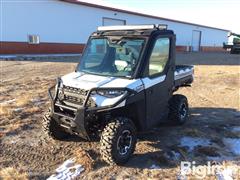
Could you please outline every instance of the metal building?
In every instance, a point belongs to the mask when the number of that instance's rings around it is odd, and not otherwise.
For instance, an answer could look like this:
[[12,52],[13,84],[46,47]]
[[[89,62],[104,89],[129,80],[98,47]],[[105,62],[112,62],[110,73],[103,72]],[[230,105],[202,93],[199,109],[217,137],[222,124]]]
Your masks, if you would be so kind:
[[75,0],[56,0],[34,1],[24,1],[17,0],[13,1],[1,1],[1,25],[1,32],[0,41],[1,43],[0,54],[31,54],[64,53],[81,53],[84,46],[90,33],[96,30],[98,26],[113,25],[138,24],[167,24],[169,29],[173,29],[177,37],[177,51],[223,51],[222,47],[222,43],[227,41],[228,30],[196,24],[160,17],[150,15],[141,13],[83,2]]

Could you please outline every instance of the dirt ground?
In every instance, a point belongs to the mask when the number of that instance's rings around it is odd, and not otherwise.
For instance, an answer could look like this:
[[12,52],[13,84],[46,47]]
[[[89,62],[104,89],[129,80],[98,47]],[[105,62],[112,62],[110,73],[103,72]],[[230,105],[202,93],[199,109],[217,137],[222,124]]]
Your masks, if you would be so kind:
[[[148,132],[138,134],[138,141],[134,155],[126,165],[122,166],[109,166],[100,159],[99,152],[99,144],[96,142],[87,142],[73,135],[64,141],[54,141],[47,138],[41,131],[41,125],[42,113],[48,108],[49,104],[47,92],[48,87],[54,85],[56,77],[73,71],[77,63],[65,62],[10,61],[0,60],[1,65],[0,104],[1,104],[0,115],[0,179],[18,177],[22,179],[45,179],[54,173],[55,169],[67,159],[75,157],[78,163],[83,165],[84,170],[78,178],[83,179],[182,179],[186,177],[180,176],[180,162],[183,161],[195,162],[199,167],[207,164],[207,161],[233,164],[237,166],[240,174],[240,152],[231,148],[233,144],[227,145],[226,140],[235,140],[235,145],[240,145],[240,55],[232,55],[225,53],[183,53],[177,55],[177,64],[195,64],[195,78],[192,87],[181,88],[177,93],[185,94],[188,98],[190,107],[190,119],[188,123],[183,126],[179,127],[163,124]],[[203,177],[206,179],[216,179],[215,175]],[[197,179],[194,174],[186,176],[192,179]]]

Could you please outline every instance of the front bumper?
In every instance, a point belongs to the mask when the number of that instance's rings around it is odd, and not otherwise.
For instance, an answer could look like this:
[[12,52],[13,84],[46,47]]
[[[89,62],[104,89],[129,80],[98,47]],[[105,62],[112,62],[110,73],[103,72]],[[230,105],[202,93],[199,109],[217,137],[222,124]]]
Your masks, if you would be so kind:
[[[72,134],[76,134],[82,138],[89,140],[91,139],[88,126],[88,122],[89,114],[96,114],[100,112],[107,111],[111,110],[111,109],[115,108],[121,103],[129,96],[136,92],[132,90],[127,88],[93,88],[89,90],[84,101],[82,106],[77,108],[61,104],[58,100],[58,96],[57,98],[60,83],[58,83],[55,91],[55,86],[54,86],[48,89],[49,96],[51,100],[51,110],[52,116],[59,124],[61,126],[67,131]],[[118,101],[114,104],[109,106],[97,107],[90,107],[88,106],[88,102],[92,93],[100,89],[103,90],[123,90],[127,91],[126,95],[125,95]],[[53,94],[53,89],[55,92],[54,96]]]

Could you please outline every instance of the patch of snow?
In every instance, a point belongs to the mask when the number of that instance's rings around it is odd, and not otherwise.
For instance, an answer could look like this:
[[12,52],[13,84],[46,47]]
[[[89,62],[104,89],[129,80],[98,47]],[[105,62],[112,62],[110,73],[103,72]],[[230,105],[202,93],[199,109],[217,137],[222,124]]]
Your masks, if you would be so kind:
[[232,169],[228,169],[230,168],[226,169],[222,170],[224,171],[217,171],[216,174],[216,179],[219,180],[233,180],[233,173]]
[[56,169],[56,172],[60,173],[61,172],[65,170],[65,169],[70,167],[74,165],[75,160],[73,159],[69,159],[67,160],[60,166]]
[[184,167],[183,169],[182,167],[180,171],[177,175],[177,180],[187,180],[188,178],[187,177],[187,173],[188,175],[191,170],[190,167]]
[[36,98],[32,99],[31,98],[31,102],[35,103],[41,101],[40,99]]
[[174,160],[179,160],[181,158],[181,154],[179,152],[171,151],[172,155],[173,153]]
[[231,152],[237,155],[240,155],[240,138],[223,138],[223,142],[227,148],[228,147],[231,151]]
[[0,103],[0,105],[12,104],[13,103],[17,100],[15,99],[10,99],[12,100],[8,100]]
[[187,180],[187,179],[186,175],[180,174],[177,175],[177,180]]
[[168,159],[173,161],[177,161],[181,158],[181,154],[180,153],[173,150],[172,151],[166,152],[165,151],[164,156]]
[[182,139],[181,137],[180,144],[180,145],[184,147],[184,146],[189,148],[190,152],[191,151],[197,146],[207,146],[211,144],[209,139],[204,138],[192,137],[183,137]]
[[232,128],[232,132],[236,133],[240,133],[240,126],[236,126]]
[[40,105],[44,103],[41,99],[35,98],[30,101],[36,105]]
[[160,166],[154,164],[150,166],[150,169],[160,169]]
[[35,105],[37,105],[37,106],[45,103],[42,101],[39,102],[36,102]]
[[85,169],[81,166],[83,165],[77,164],[75,166],[75,159],[71,159],[67,160],[60,166],[56,169],[56,173],[50,176],[47,180],[69,180],[76,179],[81,173]]
[[16,112],[20,112],[25,108],[16,108],[12,111]]

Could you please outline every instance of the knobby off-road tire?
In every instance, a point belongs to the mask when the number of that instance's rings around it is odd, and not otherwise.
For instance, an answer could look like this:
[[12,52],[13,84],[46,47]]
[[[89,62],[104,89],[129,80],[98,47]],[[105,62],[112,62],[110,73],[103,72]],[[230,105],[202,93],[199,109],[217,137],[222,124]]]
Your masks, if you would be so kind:
[[42,125],[43,131],[47,136],[54,139],[61,140],[67,137],[68,135],[68,133],[64,131],[63,130],[61,126],[51,117],[51,113],[50,110],[44,114],[43,117]]
[[189,110],[187,98],[184,95],[176,94],[177,95],[173,95],[169,102],[169,119],[173,124],[177,125],[181,125],[185,123],[189,118]]
[[231,47],[230,54],[236,54],[235,50],[232,48]]
[[101,135],[100,146],[100,152],[102,157],[104,161],[111,165],[120,165],[126,163],[134,152],[137,138],[136,137],[136,129],[133,123],[130,119],[124,118],[117,118],[112,121],[106,125]]

